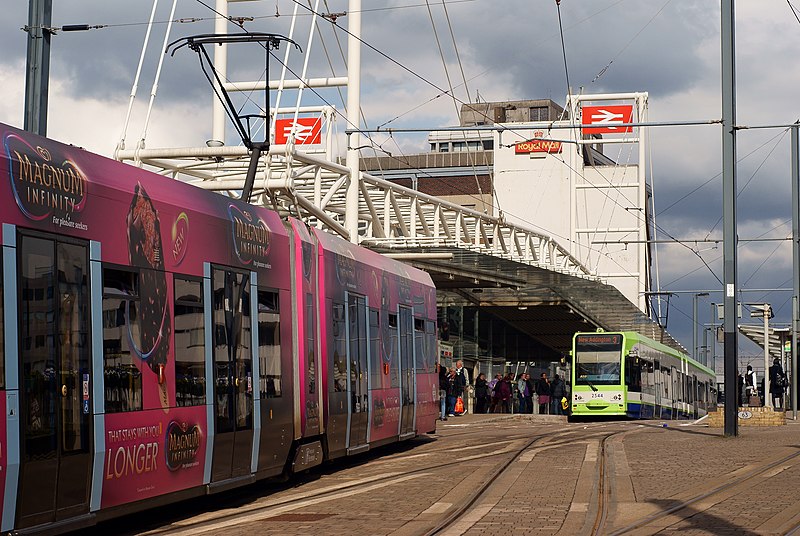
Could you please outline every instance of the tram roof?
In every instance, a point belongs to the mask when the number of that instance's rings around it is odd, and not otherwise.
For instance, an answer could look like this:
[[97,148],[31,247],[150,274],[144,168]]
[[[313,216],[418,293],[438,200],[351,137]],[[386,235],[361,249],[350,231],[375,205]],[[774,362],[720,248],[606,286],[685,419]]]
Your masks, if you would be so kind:
[[[407,262],[430,273],[439,295],[447,296],[450,304],[477,305],[549,347],[564,353],[571,349],[572,337],[577,331],[592,331],[598,327],[608,331],[634,331],[682,352],[688,351],[664,329],[646,315],[613,286],[588,278],[583,278],[465,249],[444,246],[440,247],[403,247],[402,252],[406,254],[419,253],[428,255]],[[384,253],[398,253],[398,250],[378,246],[371,249]]]

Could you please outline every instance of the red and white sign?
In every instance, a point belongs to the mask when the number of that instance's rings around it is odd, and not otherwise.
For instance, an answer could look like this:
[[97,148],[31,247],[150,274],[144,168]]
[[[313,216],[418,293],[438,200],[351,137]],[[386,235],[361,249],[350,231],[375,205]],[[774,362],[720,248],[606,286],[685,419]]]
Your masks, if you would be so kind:
[[275,124],[275,139],[274,143],[277,145],[283,145],[287,143],[290,135],[294,129],[295,145],[312,145],[321,143],[321,117],[303,117],[296,120],[291,118],[281,119],[276,119]]
[[605,133],[612,134],[627,133],[632,132],[632,126],[622,127],[615,125],[627,124],[632,123],[633,111],[633,105],[613,105],[609,106],[582,106],[582,123],[584,126],[582,130],[584,134],[600,134]]
[[562,150],[562,142],[558,141],[553,141],[545,139],[533,139],[528,141],[517,143],[515,145],[515,154],[546,153],[560,153]]

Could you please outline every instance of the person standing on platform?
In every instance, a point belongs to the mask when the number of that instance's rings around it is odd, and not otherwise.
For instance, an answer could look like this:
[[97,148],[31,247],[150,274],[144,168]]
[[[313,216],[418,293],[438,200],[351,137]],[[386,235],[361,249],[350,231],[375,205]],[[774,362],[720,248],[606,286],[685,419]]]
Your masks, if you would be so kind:
[[477,414],[482,414],[487,412],[491,398],[489,394],[489,385],[486,379],[486,375],[484,373],[480,373],[475,382],[476,407],[474,412]]
[[456,397],[462,397],[464,405],[464,410],[462,414],[467,414],[467,402],[465,398],[469,384],[469,379],[467,371],[463,366],[463,362],[459,359],[456,363]]
[[500,380],[496,386],[497,398],[497,412],[502,413],[510,413],[510,406],[513,394],[512,391],[512,374],[508,374]]
[[528,407],[527,402],[530,396],[530,392],[528,389],[528,385],[525,379],[525,373],[519,375],[517,382],[517,386],[519,403],[519,413],[524,414],[528,413]]
[[555,374],[551,387],[551,414],[558,415],[563,415],[564,413],[562,408],[561,401],[566,395],[566,390],[565,383],[560,378],[558,374]]
[[490,413],[496,413],[499,402],[499,394],[498,390],[499,384],[502,380],[502,374],[497,374],[493,380],[489,384],[489,390],[491,398],[491,402],[489,410]]
[[454,414],[457,396],[456,394],[457,390],[456,383],[456,374],[455,369],[450,368],[448,373],[447,380],[446,388],[447,396],[447,412],[448,416],[456,416]]
[[448,372],[447,368],[440,363],[437,364],[439,383],[440,406],[441,412],[441,421],[447,421],[447,408]]
[[543,372],[537,384],[536,391],[538,396],[539,410],[539,414],[547,414],[550,400],[551,390],[551,386],[546,373]]
[[748,398],[748,404],[751,404],[751,397],[758,397],[757,382],[757,378],[756,374],[751,365],[747,365],[747,370],[745,376],[746,394]]
[[535,386],[528,373],[524,373],[524,378],[527,385],[528,393],[526,400],[526,406],[529,414],[532,414],[534,410],[533,403],[533,395],[535,391]]
[[773,403],[773,408],[778,409],[783,409],[783,399],[784,391],[788,383],[786,375],[783,370],[780,359],[776,358],[773,364],[769,369],[770,385],[770,392]]
[[741,372],[739,372],[737,378],[737,402],[739,406],[743,406],[747,403],[746,400],[745,379]]

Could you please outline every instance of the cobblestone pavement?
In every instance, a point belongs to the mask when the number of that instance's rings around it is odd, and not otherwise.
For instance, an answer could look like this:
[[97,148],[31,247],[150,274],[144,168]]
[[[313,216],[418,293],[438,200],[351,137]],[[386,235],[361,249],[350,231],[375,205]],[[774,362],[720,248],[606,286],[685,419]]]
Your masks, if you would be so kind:
[[[131,534],[149,533],[251,535],[404,535],[429,534],[436,526],[445,535],[523,535],[622,534],[785,534],[800,524],[800,462],[800,425],[791,420],[786,426],[770,428],[741,428],[739,438],[724,438],[721,430],[670,421],[666,427],[659,421],[613,423],[569,423],[557,416],[469,416],[441,422],[436,435],[417,438],[402,446],[379,449],[355,460],[336,464],[277,488],[262,485],[177,506],[143,526],[135,518],[107,530]],[[599,506],[599,466],[605,460],[606,509]]]

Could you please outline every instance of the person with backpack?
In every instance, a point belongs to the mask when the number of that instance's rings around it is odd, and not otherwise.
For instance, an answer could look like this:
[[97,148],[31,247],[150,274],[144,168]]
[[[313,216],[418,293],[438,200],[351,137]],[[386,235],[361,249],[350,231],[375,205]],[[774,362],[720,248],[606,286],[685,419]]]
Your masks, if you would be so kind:
[[769,369],[770,385],[770,392],[773,402],[773,408],[779,409],[783,409],[783,397],[785,390],[788,385],[788,380],[786,375],[783,370],[780,359],[776,358],[773,364]]

